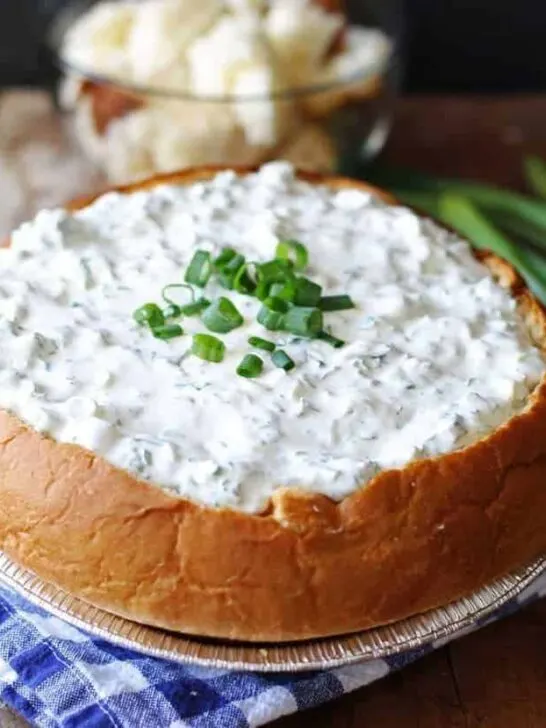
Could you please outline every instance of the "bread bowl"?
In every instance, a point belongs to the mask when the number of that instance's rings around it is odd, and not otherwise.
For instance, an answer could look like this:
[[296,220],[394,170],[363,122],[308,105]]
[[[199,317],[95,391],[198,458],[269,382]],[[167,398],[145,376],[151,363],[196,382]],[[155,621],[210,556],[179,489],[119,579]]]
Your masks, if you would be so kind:
[[[469,444],[451,452],[411,460],[398,468],[382,468],[362,486],[335,500],[315,491],[272,485],[268,503],[257,512],[245,512],[233,507],[214,507],[164,491],[80,445],[61,442],[29,425],[31,411],[25,410],[25,423],[16,413],[18,404],[0,413],[0,548],[13,560],[82,599],[134,621],[195,635],[251,641],[291,641],[347,633],[393,621],[450,602],[546,552],[546,385],[542,379],[515,414]],[[521,318],[539,348],[546,342],[544,310],[510,266],[490,254],[478,255],[516,300]],[[202,189],[198,184],[229,184],[268,172],[239,169],[234,176],[221,176],[219,168],[198,168],[120,189],[127,203],[148,190]],[[396,203],[388,194],[348,179],[301,174],[297,177],[311,194],[335,195],[337,190],[361,191],[361,204],[370,195],[380,201],[378,215]],[[74,226],[78,210],[101,210],[123,204],[121,197],[109,196],[93,209],[93,197],[69,203],[63,225]],[[33,257],[20,232],[14,238],[22,251],[21,265]],[[268,169],[287,174],[287,165],[269,165]],[[343,198],[347,217],[355,199]]]

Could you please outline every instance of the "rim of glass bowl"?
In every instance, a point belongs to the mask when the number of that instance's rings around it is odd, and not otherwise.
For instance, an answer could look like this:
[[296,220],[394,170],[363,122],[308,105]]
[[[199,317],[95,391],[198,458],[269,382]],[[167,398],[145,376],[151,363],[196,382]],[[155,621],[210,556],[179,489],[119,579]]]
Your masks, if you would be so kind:
[[47,44],[54,57],[57,68],[62,72],[74,74],[99,85],[108,86],[137,95],[207,103],[254,103],[275,100],[289,100],[334,91],[341,91],[345,88],[370,80],[376,76],[385,77],[388,73],[396,52],[397,38],[384,32],[391,46],[379,62],[371,65],[364,70],[354,72],[336,80],[313,84],[280,89],[266,94],[246,94],[242,95],[232,94],[200,94],[173,88],[135,83],[122,78],[94,71],[71,61],[63,56],[62,49],[66,34],[75,21],[83,15],[93,4],[92,0],[78,0],[71,3],[58,13],[50,26],[47,36]]

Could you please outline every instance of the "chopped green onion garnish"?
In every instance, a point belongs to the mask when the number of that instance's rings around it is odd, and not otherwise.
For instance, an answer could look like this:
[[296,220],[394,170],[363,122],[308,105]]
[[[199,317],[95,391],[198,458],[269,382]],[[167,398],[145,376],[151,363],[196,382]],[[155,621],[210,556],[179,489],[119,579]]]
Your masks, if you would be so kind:
[[318,304],[319,308],[323,311],[330,312],[354,309],[355,305],[350,296],[346,295],[335,295],[333,296],[326,296],[321,298]]
[[267,297],[264,301],[262,306],[257,316],[257,321],[267,329],[273,331],[282,329],[285,315],[289,308],[289,304],[282,299],[274,297]]
[[147,325],[153,328],[163,325],[165,321],[164,314],[156,303],[147,303],[134,311],[133,316],[134,320],[139,324],[143,325]]
[[258,282],[254,294],[259,300],[265,300],[269,296],[272,287],[272,283],[266,280],[258,280]]
[[217,270],[221,270],[237,253],[233,248],[227,247],[222,250],[219,256],[214,260],[214,266]]
[[272,284],[276,282],[283,282],[292,277],[293,266],[290,260],[277,259],[258,265],[258,280],[264,282],[266,281]]
[[203,288],[204,288],[209,280],[212,273],[212,262],[210,252],[199,250],[194,255],[186,271],[184,279],[187,283]]
[[253,296],[256,291],[257,285],[256,281],[249,272],[249,267],[255,264],[251,263],[243,263],[235,275],[233,281],[233,288],[240,293]]
[[181,307],[181,313],[186,316],[192,316],[199,315],[203,311],[210,305],[210,301],[205,298],[201,298],[191,303]]
[[165,307],[162,312],[165,319],[173,318],[177,318],[182,315],[182,311],[181,307],[176,304],[172,303]]
[[276,249],[276,257],[282,259],[290,260],[294,264],[294,268],[301,271],[305,269],[308,263],[308,252],[305,246],[299,242],[294,240],[286,240],[279,243]]
[[253,354],[247,354],[244,358],[236,370],[238,375],[247,378],[256,378],[263,372],[263,362],[261,358]]
[[275,351],[276,347],[275,343],[271,342],[260,337],[253,336],[248,339],[248,343],[252,346],[258,349],[265,350],[263,351],[271,352]]
[[281,298],[273,296],[270,296],[264,300],[263,305],[272,311],[283,314],[289,310],[289,305],[286,301]]
[[217,363],[221,362],[223,360],[225,353],[225,344],[220,340],[217,337],[206,334],[197,334],[193,336],[192,353],[196,356],[206,361]]
[[323,316],[321,311],[317,308],[308,307],[304,308],[293,307],[288,313],[284,315],[283,329],[297,336],[310,337],[316,337],[323,329]]
[[293,302],[296,295],[296,283],[295,279],[291,278],[283,282],[274,283],[269,290],[269,295],[280,298],[289,302]]
[[232,302],[225,297],[221,297],[210,304],[203,313],[202,320],[205,326],[211,331],[218,333],[227,333],[242,325],[244,319]]
[[218,277],[219,281],[222,286],[231,290],[234,288],[235,280],[242,268],[244,269],[245,265],[245,256],[236,253],[218,272]]
[[152,330],[153,336],[156,338],[166,340],[181,336],[184,334],[182,327],[177,324],[167,324],[162,326],[154,327]]
[[285,352],[281,350],[276,350],[272,355],[272,361],[275,366],[283,369],[287,372],[295,368],[295,363]]
[[317,306],[321,298],[322,292],[322,287],[309,279],[304,277],[299,277],[295,283],[295,293],[293,301],[296,306],[304,306],[313,307]]
[[171,292],[178,291],[184,291],[187,295],[189,292],[189,300],[192,301],[195,299],[195,294],[193,290],[190,285],[184,284],[169,284],[163,288],[161,294],[163,299],[166,303],[180,307],[183,304],[178,300],[173,300]]
[[224,271],[230,271],[236,273],[245,262],[245,256],[241,254],[236,254],[219,270]]
[[342,348],[346,342],[328,333],[323,331],[318,334],[317,338],[329,344],[334,348]]
[[[323,311],[337,311],[355,308],[349,295],[322,296],[322,287],[308,278],[294,273],[307,267],[309,259],[308,251],[304,245],[295,240],[279,241],[276,250],[276,258],[263,263],[249,262],[233,248],[225,247],[213,261],[210,252],[198,249],[193,256],[184,276],[185,283],[166,285],[161,292],[166,305],[163,310],[154,303],[147,303],[134,312],[134,319],[139,323],[148,326],[156,338],[167,340],[184,334],[182,326],[168,321],[179,317],[200,315],[205,326],[214,333],[226,334],[243,324],[244,318],[231,300],[223,296],[212,302],[203,296],[196,301],[192,286],[205,287],[214,271],[220,284],[245,295],[255,296],[263,302],[257,316],[258,322],[270,331],[284,330],[298,337],[319,338],[337,349],[346,343],[323,330]],[[209,361],[222,361],[226,346],[214,336],[199,334],[194,336],[192,347],[193,353]],[[275,365],[288,371],[296,365],[286,352],[277,350],[275,343],[259,337],[249,337],[249,343],[256,348],[271,353]],[[259,355],[249,354],[241,362],[237,370],[240,375],[251,378],[259,375],[264,367]],[[191,299],[185,302],[172,294],[177,290],[184,290]]]
[[271,309],[264,305],[261,308],[257,316],[257,321],[268,330],[273,331],[280,330],[283,326],[283,322],[285,314],[271,310]]

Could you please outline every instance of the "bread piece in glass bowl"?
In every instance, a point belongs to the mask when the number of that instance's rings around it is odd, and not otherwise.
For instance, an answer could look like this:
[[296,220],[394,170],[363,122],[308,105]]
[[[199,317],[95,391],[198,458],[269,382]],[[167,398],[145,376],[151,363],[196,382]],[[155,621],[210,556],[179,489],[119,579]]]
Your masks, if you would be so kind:
[[364,0],[364,24],[352,25],[333,3],[310,0],[280,0],[274,3],[226,0],[142,0],[77,4],[59,16],[51,36],[63,75],[60,91],[61,106],[70,114],[76,135],[85,153],[117,184],[200,164],[257,164],[282,157],[305,169],[324,172],[350,168],[357,160],[375,155],[386,138],[399,75],[397,0]]

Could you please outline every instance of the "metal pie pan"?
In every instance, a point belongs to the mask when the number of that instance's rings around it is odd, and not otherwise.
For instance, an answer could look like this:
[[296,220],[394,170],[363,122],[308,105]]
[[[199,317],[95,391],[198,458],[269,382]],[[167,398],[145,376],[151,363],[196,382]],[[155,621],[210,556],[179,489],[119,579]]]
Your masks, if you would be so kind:
[[42,580],[32,573],[20,567],[0,551],[0,582],[16,591],[32,603],[92,635],[151,656],[162,658],[184,664],[215,668],[263,672],[278,671],[285,672],[332,668],[367,660],[385,657],[412,649],[417,649],[472,626],[518,595],[546,569],[546,557],[514,573],[499,579],[469,596],[443,607],[388,625],[350,635],[290,644],[264,644],[232,643],[186,636],[138,624],[97,608]]

